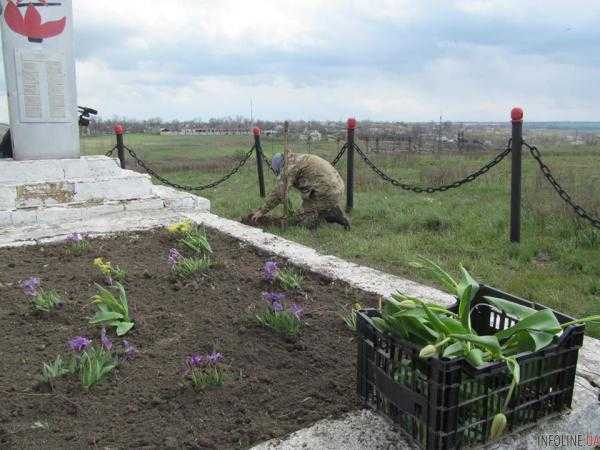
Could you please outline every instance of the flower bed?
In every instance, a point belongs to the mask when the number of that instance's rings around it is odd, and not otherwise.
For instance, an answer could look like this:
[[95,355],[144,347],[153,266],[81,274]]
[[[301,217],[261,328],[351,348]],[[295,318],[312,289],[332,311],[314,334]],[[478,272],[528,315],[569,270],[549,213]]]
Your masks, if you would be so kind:
[[[0,386],[0,448],[235,448],[246,448],[261,441],[286,434],[322,419],[359,408],[354,388],[356,352],[354,338],[340,317],[341,308],[351,309],[353,304],[376,305],[373,297],[340,283],[333,283],[315,275],[304,273],[300,289],[285,290],[285,304],[295,316],[302,310],[302,326],[294,337],[279,333],[256,320],[266,306],[262,294],[283,291],[282,286],[269,284],[264,278],[264,264],[271,259],[238,241],[211,232],[208,237],[212,248],[210,264],[181,278],[172,268],[176,258],[167,263],[172,248],[191,258],[190,247],[179,245],[173,235],[159,231],[89,241],[90,246],[74,252],[70,244],[0,250],[2,269],[0,276],[0,314],[2,369]],[[105,326],[118,360],[124,359],[103,381],[86,390],[77,376],[60,377],[49,386],[41,382],[42,366],[62,355],[65,361],[73,355],[67,343],[75,337],[89,338],[98,350],[106,342],[100,338],[101,327],[89,323],[98,310],[89,300],[99,292],[96,282],[108,288],[107,278],[92,264],[98,258],[126,271],[123,282],[127,295],[133,328],[123,337],[116,336],[115,327]],[[38,276],[44,289],[54,292],[62,299],[61,307],[50,312],[34,310],[19,283]],[[138,350],[135,358],[128,358],[123,340]],[[210,372],[218,365],[223,372]]]

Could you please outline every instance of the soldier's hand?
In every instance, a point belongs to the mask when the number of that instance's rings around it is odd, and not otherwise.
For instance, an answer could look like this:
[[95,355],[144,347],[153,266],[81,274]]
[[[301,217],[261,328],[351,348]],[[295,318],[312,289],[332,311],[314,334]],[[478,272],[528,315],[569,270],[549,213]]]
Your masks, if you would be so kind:
[[264,215],[261,211],[255,211],[251,216],[251,221],[255,223],[259,221]]

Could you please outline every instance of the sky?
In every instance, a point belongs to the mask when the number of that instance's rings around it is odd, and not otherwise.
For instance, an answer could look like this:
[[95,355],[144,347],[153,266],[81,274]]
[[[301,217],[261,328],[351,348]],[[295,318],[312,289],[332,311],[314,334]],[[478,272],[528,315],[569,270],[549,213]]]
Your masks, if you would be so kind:
[[[79,103],[97,108],[104,117],[184,119],[250,115],[250,101],[254,104],[254,117],[269,120],[297,119],[342,120],[352,116],[365,120],[414,121],[446,120],[457,121],[506,121],[513,106],[523,106],[529,121],[600,121],[600,1],[590,0],[294,0],[103,0],[73,0],[78,94]],[[0,121],[7,118],[6,97],[3,91],[0,100]]]

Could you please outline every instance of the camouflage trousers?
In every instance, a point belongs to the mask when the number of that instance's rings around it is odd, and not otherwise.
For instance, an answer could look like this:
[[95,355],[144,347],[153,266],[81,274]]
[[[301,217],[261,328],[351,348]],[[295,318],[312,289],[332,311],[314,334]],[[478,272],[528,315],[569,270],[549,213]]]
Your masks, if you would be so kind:
[[341,205],[342,199],[342,192],[324,196],[303,198],[302,206],[300,210],[294,213],[289,222],[290,225],[298,225],[310,228],[316,228],[319,222],[324,220],[325,215],[331,211],[335,207]]

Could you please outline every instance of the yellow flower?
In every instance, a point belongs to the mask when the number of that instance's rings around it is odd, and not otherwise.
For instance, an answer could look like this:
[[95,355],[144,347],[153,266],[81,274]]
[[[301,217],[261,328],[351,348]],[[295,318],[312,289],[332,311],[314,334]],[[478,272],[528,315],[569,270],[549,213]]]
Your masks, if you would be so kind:
[[179,223],[173,224],[167,227],[167,231],[172,234],[184,234],[192,230],[192,222],[188,220],[185,221]]
[[355,303],[353,307],[353,311],[359,311],[363,309],[363,306],[359,303]]
[[104,275],[109,276],[112,272],[113,268],[110,262],[106,262],[101,258],[96,258],[95,260],[94,258],[93,266],[97,267]]

